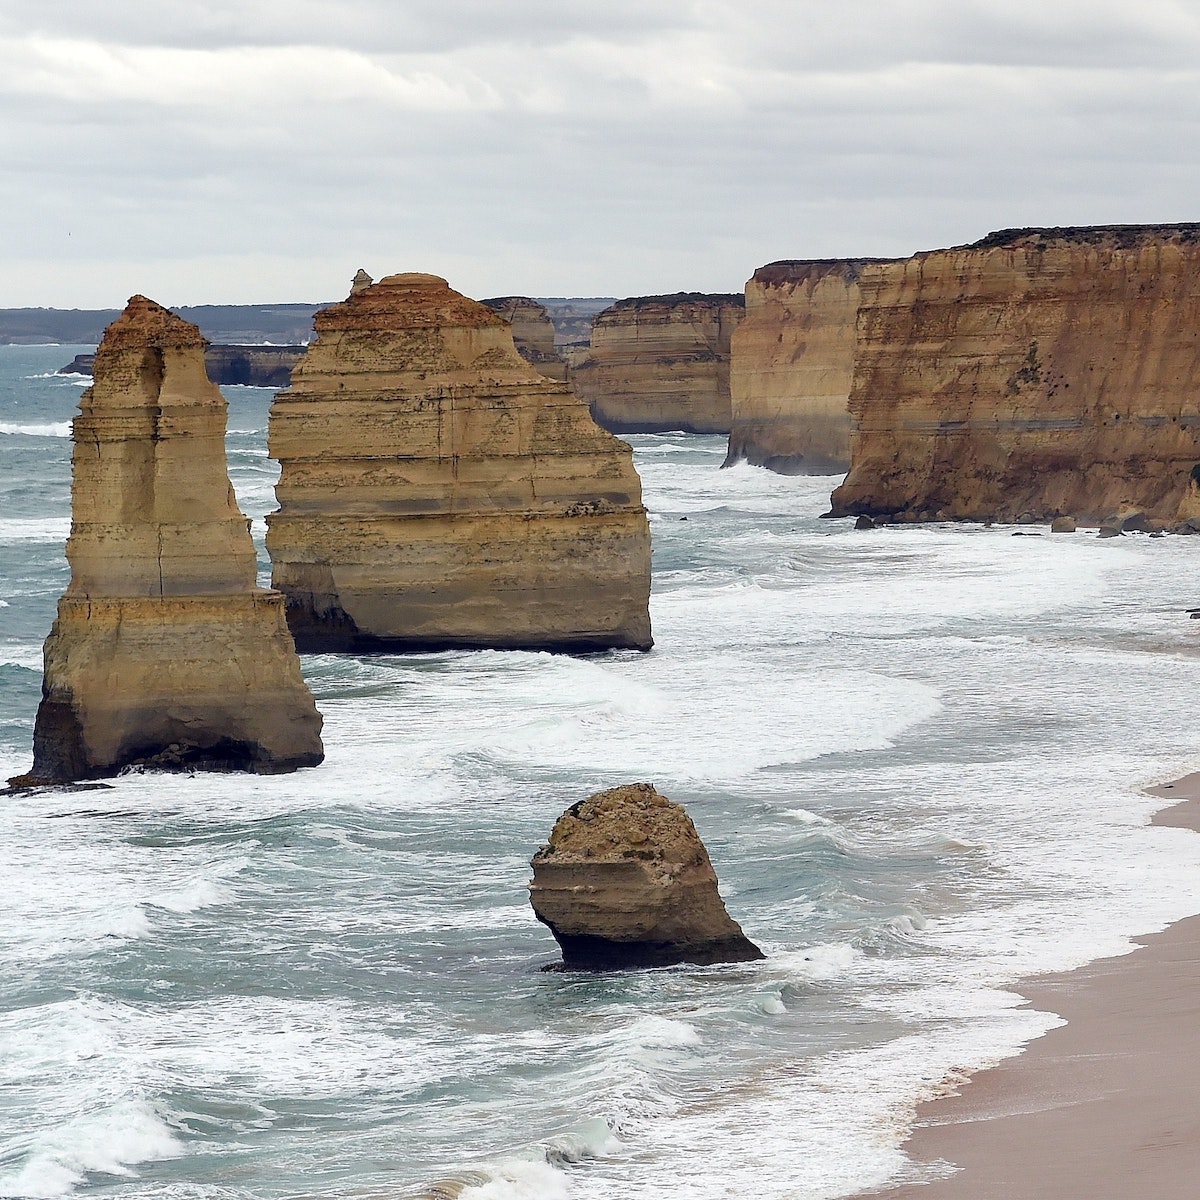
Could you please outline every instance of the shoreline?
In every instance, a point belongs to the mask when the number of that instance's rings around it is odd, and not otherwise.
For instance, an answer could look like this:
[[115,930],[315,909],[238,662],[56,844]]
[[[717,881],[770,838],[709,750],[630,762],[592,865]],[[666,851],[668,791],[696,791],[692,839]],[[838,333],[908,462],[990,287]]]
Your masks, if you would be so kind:
[[[1014,987],[1030,1007],[1059,1014],[1066,1022],[1030,1042],[1020,1053],[970,1076],[955,1093],[922,1103],[904,1149],[916,1171],[947,1163],[959,1168],[945,1177],[918,1183],[912,1176],[858,1195],[903,1200],[1124,1200],[1151,1195],[1157,1200],[1193,1200],[1200,1180],[1200,915],[1183,918],[1163,931],[1132,939],[1139,948],[1118,957],[1097,960],[1071,972],[1030,978]],[[1200,775],[1199,771],[1145,792],[1174,802],[1153,815],[1152,825],[1200,830]]]

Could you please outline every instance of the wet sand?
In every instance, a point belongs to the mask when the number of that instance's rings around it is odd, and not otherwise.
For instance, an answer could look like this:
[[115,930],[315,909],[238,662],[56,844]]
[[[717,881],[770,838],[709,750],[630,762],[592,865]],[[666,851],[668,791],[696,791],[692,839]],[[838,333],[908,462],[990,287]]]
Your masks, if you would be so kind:
[[[962,1168],[949,1177],[922,1184],[910,1183],[870,1194],[892,1200],[1196,1200],[1200,1195],[1200,916],[1182,920],[1162,933],[1138,940],[1141,948],[1125,956],[1095,962],[1075,972],[1038,978],[1017,988],[1035,1008],[1059,1013],[1068,1022],[1031,1043],[1023,1053],[969,1079],[958,1094],[920,1106],[917,1127],[905,1149],[918,1164],[945,1160]],[[1183,802],[1156,815],[1154,824],[1200,829],[1200,773],[1149,791]]]

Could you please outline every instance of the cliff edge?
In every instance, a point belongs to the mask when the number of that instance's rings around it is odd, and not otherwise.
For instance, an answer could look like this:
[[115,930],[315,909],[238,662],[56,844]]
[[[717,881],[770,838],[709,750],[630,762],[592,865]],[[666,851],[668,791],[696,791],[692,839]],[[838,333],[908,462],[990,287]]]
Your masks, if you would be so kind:
[[679,431],[699,433],[728,433],[730,426],[729,360],[731,335],[743,316],[745,299],[740,295],[677,294],[666,296],[641,297],[621,300],[595,317],[588,351],[571,369],[569,378],[577,394],[588,403],[597,423],[617,433]]
[[1188,483],[1200,457],[1200,224],[1004,230],[971,245],[923,253],[904,261],[870,267],[862,272],[855,373],[849,403],[853,424],[850,473],[833,495],[833,515],[863,514],[905,520],[957,519],[1050,520],[1064,514],[1095,525],[1131,509],[1168,522],[1189,514]]
[[851,419],[848,406],[854,368],[860,275],[871,260],[786,260],[760,267],[746,284],[746,317],[732,334],[730,358],[731,425],[726,467],[744,461],[784,474],[842,474],[849,468]]

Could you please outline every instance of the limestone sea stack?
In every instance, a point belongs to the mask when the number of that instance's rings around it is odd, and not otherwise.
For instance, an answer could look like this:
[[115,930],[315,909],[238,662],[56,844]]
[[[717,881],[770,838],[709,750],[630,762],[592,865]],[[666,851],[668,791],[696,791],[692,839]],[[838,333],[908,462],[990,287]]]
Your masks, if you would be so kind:
[[621,300],[595,317],[588,353],[571,369],[570,379],[578,395],[587,401],[597,422],[616,433],[679,431],[698,433],[728,433],[730,426],[729,360],[731,335],[743,316],[745,300],[741,295],[674,294]]
[[1065,514],[1092,526],[1129,511],[1167,522],[1186,516],[1189,479],[1200,458],[1200,224],[1005,230],[968,246],[919,254],[909,260],[870,267],[861,274],[856,366],[849,406],[854,423],[850,473],[833,495],[833,515],[865,514],[903,520],[975,519],[1048,521]]
[[860,273],[870,260],[794,260],[771,263],[757,270],[746,286],[746,316],[732,334],[730,361],[731,425],[726,467],[744,461],[784,474],[842,474],[850,465],[850,417],[848,404],[853,374]]
[[480,302],[510,323],[515,347],[518,353],[542,375],[561,382],[567,379],[567,363],[555,348],[555,327],[545,306],[530,297],[509,296],[485,299]]
[[275,773],[321,762],[321,719],[301,673],[280,594],[256,586],[256,552],[228,477],[224,443],[228,406],[204,370],[204,340],[196,327],[142,296],[136,296],[106,331],[96,354],[93,386],[84,392],[74,425],[72,528],[66,551],[72,574],[46,645],[43,696],[35,723],[33,770],[23,782],[65,782],[113,775],[130,764]]
[[602,791],[573,806],[555,823],[549,842],[532,857],[531,901],[536,917],[549,927],[561,948],[565,969],[587,970],[754,961],[765,957],[727,914],[707,852],[685,810],[644,782]]
[[274,583],[287,597],[289,623],[302,650],[530,648],[578,652],[649,646],[650,531],[630,447],[598,427],[570,389],[537,373],[515,350],[511,328],[499,315],[429,274],[400,274],[385,278],[316,315],[317,338],[270,409],[269,447],[283,468],[277,491],[280,509],[268,518]]

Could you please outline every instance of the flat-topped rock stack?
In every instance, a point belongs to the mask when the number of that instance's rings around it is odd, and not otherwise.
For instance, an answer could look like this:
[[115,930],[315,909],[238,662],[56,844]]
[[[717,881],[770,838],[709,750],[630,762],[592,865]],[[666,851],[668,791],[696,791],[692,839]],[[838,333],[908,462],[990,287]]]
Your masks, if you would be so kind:
[[270,410],[269,448],[283,468],[277,491],[280,509],[267,519],[275,585],[287,596],[289,623],[302,650],[440,649],[458,647],[535,648],[574,651],[649,647],[650,539],[630,447],[599,428],[569,389],[538,374],[516,351],[509,324],[487,307],[456,292],[442,278],[400,273],[361,288],[315,317],[317,338]]
[[138,295],[104,334],[95,358],[93,386],[84,392],[74,425],[72,528],[66,551],[72,575],[46,646],[43,697],[36,717],[33,770],[25,782],[64,782],[112,775],[129,765],[280,772],[322,761],[321,719],[303,679],[279,593],[257,587],[255,549],[229,480],[225,456],[226,402],[205,374],[203,338],[196,327]]
[[910,259],[866,268],[860,278],[856,366],[849,407],[854,422],[850,474],[833,495],[833,513],[907,520],[953,519],[1042,520],[1068,515],[1085,524],[1099,524],[1130,511],[1164,523],[1194,515],[1189,483],[1200,456],[1200,224],[1006,230],[968,246],[919,254]]
[[732,334],[730,358],[731,426],[726,466],[744,461],[784,474],[841,474],[850,466],[850,416],[848,404],[853,376],[860,275],[871,260],[787,260],[760,267],[746,285],[746,316]]
[[565,969],[597,970],[693,963],[702,964],[755,961],[765,957],[725,911],[710,858],[687,812],[644,782],[601,791],[567,810],[554,825],[549,841],[532,857],[531,901],[536,917],[550,928],[561,949]]
[[485,299],[480,302],[510,323],[516,351],[542,375],[561,382],[567,379],[567,363],[555,348],[555,327],[545,306],[530,297],[511,296]]
[[700,433],[727,433],[730,428],[730,338],[743,316],[745,300],[741,295],[680,294],[623,299],[599,314],[593,323],[589,351],[571,368],[570,379],[577,393],[587,401],[597,422],[617,433],[680,431]]

